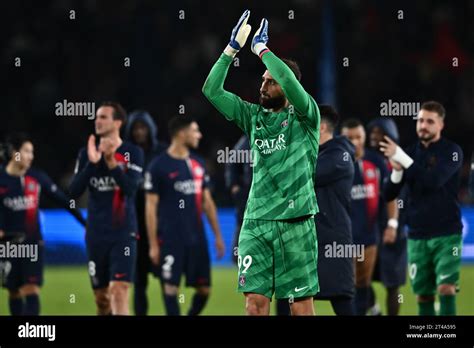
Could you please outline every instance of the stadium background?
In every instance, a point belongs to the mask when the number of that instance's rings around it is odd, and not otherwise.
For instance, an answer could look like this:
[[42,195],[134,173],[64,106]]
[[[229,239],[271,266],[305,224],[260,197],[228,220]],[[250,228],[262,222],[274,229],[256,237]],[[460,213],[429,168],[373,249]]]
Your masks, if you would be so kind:
[[[222,262],[214,261],[214,293],[205,314],[243,314],[243,300],[235,291],[235,271],[230,262],[230,243],[235,222],[229,194],[224,185],[223,165],[216,162],[217,151],[234,145],[242,133],[236,126],[224,120],[202,96],[201,87],[210,68],[226,44],[234,23],[245,8],[251,8],[254,31],[261,17],[268,17],[270,24],[270,46],[279,56],[295,58],[302,68],[304,85],[317,101],[336,105],[342,117],[357,117],[367,122],[379,115],[381,102],[421,102],[427,99],[440,100],[447,109],[445,136],[461,144],[465,155],[460,196],[465,224],[465,236],[459,314],[474,314],[474,267],[470,264],[474,259],[474,219],[473,200],[467,192],[474,124],[474,33],[470,27],[474,14],[474,3],[469,1],[396,1],[389,2],[346,0],[330,1],[297,0],[281,2],[269,1],[236,1],[223,3],[216,1],[57,1],[29,1],[5,2],[0,4],[2,19],[0,62],[4,89],[2,125],[0,129],[0,141],[11,131],[27,131],[34,137],[36,148],[35,165],[46,170],[64,189],[70,180],[77,152],[93,129],[93,122],[85,117],[59,117],[55,115],[55,104],[64,100],[75,102],[99,102],[106,99],[118,100],[130,111],[137,108],[149,110],[158,124],[160,140],[167,141],[166,122],[181,110],[198,120],[204,136],[198,152],[205,157],[210,174],[228,253]],[[42,222],[47,248],[46,282],[42,296],[42,313],[47,314],[94,314],[94,308],[84,258],[83,232],[73,218],[44,201],[42,213]],[[226,87],[245,99],[256,102],[263,67],[247,46],[239,55],[240,67],[232,67]],[[415,140],[414,123],[411,117],[393,117],[400,129],[402,145]],[[150,291],[152,313],[163,313],[156,280]],[[415,314],[414,297],[407,286],[402,290],[406,300],[401,314]],[[0,292],[0,314],[6,314],[6,292]],[[325,303],[316,307],[319,313],[332,313]],[[21,68],[14,65],[16,56],[21,58]],[[130,58],[130,67],[123,64],[126,58]],[[458,66],[453,66],[453,58],[458,58]],[[349,65],[342,65],[347,56]],[[70,19],[72,9],[76,19]],[[381,289],[376,287],[381,300]]]

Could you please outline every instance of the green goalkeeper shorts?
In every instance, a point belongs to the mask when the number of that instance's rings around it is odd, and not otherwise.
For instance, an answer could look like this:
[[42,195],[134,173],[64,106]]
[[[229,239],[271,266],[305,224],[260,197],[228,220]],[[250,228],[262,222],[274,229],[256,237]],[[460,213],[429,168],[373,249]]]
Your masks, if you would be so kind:
[[261,294],[271,299],[274,293],[276,299],[294,299],[313,296],[319,292],[319,285],[317,271],[317,257],[318,251],[315,224],[313,216],[302,220],[259,220],[245,219],[242,226],[238,246],[238,291]]
[[461,256],[462,238],[461,234],[450,235],[418,240],[408,239],[408,250],[409,272],[412,287],[415,294],[420,295],[436,295],[437,286],[444,284],[454,284],[458,289]]

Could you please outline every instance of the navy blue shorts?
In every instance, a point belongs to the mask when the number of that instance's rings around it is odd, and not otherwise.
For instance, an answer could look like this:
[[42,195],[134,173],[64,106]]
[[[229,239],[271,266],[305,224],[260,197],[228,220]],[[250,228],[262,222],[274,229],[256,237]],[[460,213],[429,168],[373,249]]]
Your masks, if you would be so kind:
[[43,282],[44,260],[44,241],[26,241],[16,245],[23,247],[34,248],[35,251],[31,251],[29,255],[33,257],[20,257],[0,258],[0,282],[1,286],[10,290],[16,290],[25,285],[33,284],[32,285],[42,286]]
[[353,231],[353,244],[360,245],[368,246],[375,245],[379,243],[379,239],[378,233],[375,233],[375,231],[368,232],[368,231],[359,232]]
[[184,245],[184,243],[174,242],[165,242],[161,244],[160,253],[160,262],[159,266],[153,268],[154,274],[161,279],[163,283],[179,286],[182,274],[186,275],[186,287],[211,286],[210,267],[210,258],[207,243],[201,242],[190,245]]
[[383,244],[383,242],[379,243],[377,260],[374,272],[373,280],[382,282],[385,287],[389,288],[402,286],[406,283],[407,267],[407,238],[399,233],[394,244]]
[[136,259],[136,238],[134,234],[127,237],[114,241],[107,241],[91,238],[86,238],[86,243],[88,258],[88,271],[91,281],[93,290],[107,287],[110,281],[117,281],[132,282],[134,278],[135,265]]

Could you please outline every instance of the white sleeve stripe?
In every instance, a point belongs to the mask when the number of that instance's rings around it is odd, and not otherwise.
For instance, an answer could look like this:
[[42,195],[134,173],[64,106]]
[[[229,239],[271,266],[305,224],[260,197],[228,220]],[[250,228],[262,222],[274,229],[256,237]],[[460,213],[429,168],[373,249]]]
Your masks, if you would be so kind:
[[127,167],[140,173],[143,171],[143,168],[134,164],[129,162],[127,165]]

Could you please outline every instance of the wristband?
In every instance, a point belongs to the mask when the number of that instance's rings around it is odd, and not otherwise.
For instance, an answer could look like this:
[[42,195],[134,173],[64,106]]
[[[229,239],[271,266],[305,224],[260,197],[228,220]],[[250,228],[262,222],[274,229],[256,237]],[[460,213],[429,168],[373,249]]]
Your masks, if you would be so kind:
[[391,173],[390,179],[392,183],[397,184],[401,182],[402,180],[403,174],[403,170],[397,170],[393,169]]
[[399,224],[397,219],[392,218],[390,219],[389,219],[387,223],[387,227],[390,227],[395,229],[396,230],[398,228]]

